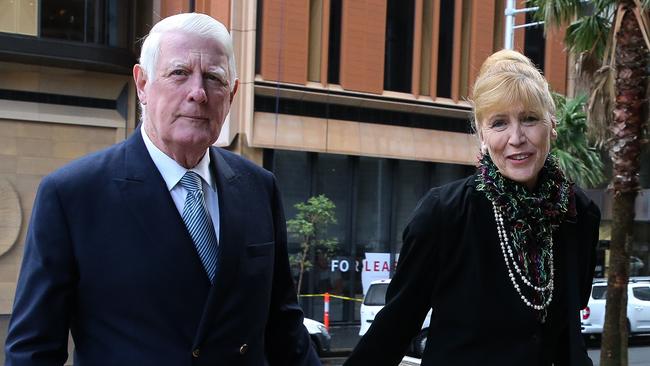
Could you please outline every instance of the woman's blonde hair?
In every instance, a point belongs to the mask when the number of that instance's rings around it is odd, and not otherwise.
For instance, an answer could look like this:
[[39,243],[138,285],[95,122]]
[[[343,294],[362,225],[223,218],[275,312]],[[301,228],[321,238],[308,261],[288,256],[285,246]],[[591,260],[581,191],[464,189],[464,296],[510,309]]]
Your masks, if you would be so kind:
[[491,113],[502,110],[506,110],[511,106],[521,104],[524,108],[537,114],[540,119],[550,122],[555,114],[555,105],[547,82],[540,72],[528,58],[520,53],[512,50],[502,50],[493,54],[486,59],[481,67],[473,88],[472,96],[469,100],[473,107],[474,126],[475,130],[479,131],[481,121]]

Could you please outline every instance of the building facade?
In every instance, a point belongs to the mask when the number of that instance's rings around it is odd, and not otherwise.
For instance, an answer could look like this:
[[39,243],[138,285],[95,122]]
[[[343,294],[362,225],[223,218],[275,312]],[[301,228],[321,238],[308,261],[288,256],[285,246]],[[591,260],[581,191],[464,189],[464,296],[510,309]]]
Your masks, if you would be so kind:
[[[137,125],[137,99],[130,71],[138,56],[141,37],[162,17],[186,11],[204,12],[223,22],[232,32],[240,86],[230,115],[216,144],[243,155],[275,173],[281,187],[287,219],[296,215],[294,204],[323,193],[336,204],[337,224],[330,227],[327,234],[338,239],[338,250],[330,257],[313,256],[314,267],[306,273],[301,292],[308,295],[335,294],[330,305],[330,322],[342,326],[359,325],[359,300],[369,279],[390,276],[402,243],[401,233],[418,200],[429,188],[472,174],[479,148],[470,126],[470,108],[467,99],[480,65],[489,54],[503,47],[505,0],[142,0],[0,0],[0,65],[5,75],[0,81],[0,273],[0,334],[4,333],[11,310],[26,230],[36,189],[42,177],[68,161],[125,139]],[[562,30],[545,33],[540,26],[515,31],[515,48],[525,53],[541,68],[555,92],[572,93],[571,60],[564,49]],[[639,257],[648,264],[649,214],[639,222]],[[322,320],[323,300],[317,295],[300,298],[308,316]],[[593,191],[601,206],[607,208],[608,195]],[[290,237],[290,252],[298,252],[299,242]],[[647,213],[650,200],[640,199],[640,210]],[[526,15],[519,14],[517,23],[526,22]]]

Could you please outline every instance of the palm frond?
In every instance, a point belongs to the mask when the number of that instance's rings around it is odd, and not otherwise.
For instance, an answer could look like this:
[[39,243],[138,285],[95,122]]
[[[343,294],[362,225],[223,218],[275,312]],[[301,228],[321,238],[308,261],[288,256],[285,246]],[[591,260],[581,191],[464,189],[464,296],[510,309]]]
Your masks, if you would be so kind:
[[579,185],[585,187],[595,187],[604,181],[603,164],[599,153],[594,144],[590,142],[587,133],[587,120],[585,110],[586,96],[582,95],[570,100],[557,92],[554,96],[557,109],[557,138],[553,143],[552,153],[557,157],[561,169],[568,177]]
[[535,14],[535,18],[538,20],[543,20],[550,25],[554,26],[558,26],[569,23],[571,21],[578,15],[581,9],[581,0],[534,0],[528,3],[532,6],[538,6],[539,8]]
[[612,15],[615,8],[616,2],[615,0],[594,0],[593,2],[594,12],[602,14],[604,17],[606,13],[607,14]]
[[578,53],[587,52],[593,54],[598,58],[602,58],[604,54],[611,27],[611,21],[608,19],[599,15],[593,15],[579,18],[570,24],[566,31],[565,42],[572,52]]

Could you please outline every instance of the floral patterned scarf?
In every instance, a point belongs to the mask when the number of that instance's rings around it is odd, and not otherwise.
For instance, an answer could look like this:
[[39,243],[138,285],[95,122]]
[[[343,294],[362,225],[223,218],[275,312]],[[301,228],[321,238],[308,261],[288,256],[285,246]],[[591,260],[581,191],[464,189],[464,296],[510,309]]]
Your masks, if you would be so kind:
[[567,179],[559,168],[556,157],[549,154],[541,171],[540,170],[536,190],[530,191],[523,185],[503,177],[488,154],[483,154],[479,161],[479,173],[477,177],[477,190],[484,192],[486,196],[500,211],[504,220],[504,224],[511,236],[510,240],[518,263],[532,283],[542,284],[547,281],[550,275],[547,263],[552,249],[552,233],[563,221],[576,216],[575,203],[573,184]]

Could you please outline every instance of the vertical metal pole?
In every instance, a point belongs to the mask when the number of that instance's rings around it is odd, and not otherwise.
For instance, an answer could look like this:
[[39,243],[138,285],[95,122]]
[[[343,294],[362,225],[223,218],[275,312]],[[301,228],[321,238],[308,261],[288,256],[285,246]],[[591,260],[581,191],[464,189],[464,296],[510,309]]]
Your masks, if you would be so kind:
[[514,49],[514,38],[515,12],[514,14],[515,8],[515,0],[507,0],[507,5],[505,11],[506,18],[505,25],[505,34],[504,49]]

